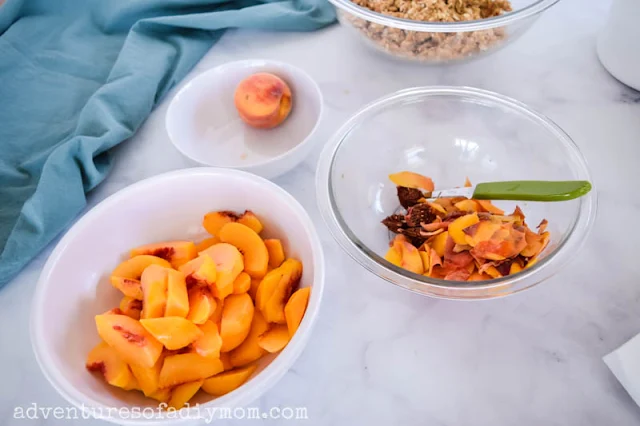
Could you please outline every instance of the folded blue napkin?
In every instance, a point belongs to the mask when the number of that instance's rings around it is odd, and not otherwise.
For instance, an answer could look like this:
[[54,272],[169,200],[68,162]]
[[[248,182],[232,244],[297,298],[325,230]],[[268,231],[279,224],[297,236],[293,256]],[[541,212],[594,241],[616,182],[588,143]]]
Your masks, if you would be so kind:
[[334,9],[324,0],[5,0],[0,0],[0,287],[5,284],[81,212],[86,203],[85,194],[102,182],[110,167],[109,150],[132,135],[167,91],[183,77],[220,37],[224,29],[233,27],[258,29],[307,31],[322,27],[334,21]]

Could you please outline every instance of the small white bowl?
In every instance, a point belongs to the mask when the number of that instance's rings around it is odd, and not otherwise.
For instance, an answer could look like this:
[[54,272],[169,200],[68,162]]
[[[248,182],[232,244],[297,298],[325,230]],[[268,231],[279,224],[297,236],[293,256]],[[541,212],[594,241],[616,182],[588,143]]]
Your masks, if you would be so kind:
[[[231,393],[216,399],[201,392],[193,402],[201,404],[202,411],[219,407],[242,407],[258,398],[286,373],[300,354],[307,342],[318,313],[324,285],[324,259],[320,240],[308,215],[299,203],[283,189],[262,178],[235,170],[208,168],[195,168],[163,174],[137,183],[113,195],[92,209],[71,228],[51,254],[38,281],[31,312],[31,339],[36,358],[45,376],[59,393],[71,403],[92,415],[114,422],[128,425],[189,424],[202,422],[194,418],[169,419],[166,412],[158,414],[157,402],[144,398],[140,392],[122,390],[107,385],[101,378],[85,370],[85,359],[90,350],[99,340],[94,320],[95,315],[117,306],[122,296],[109,282],[110,271],[125,258],[129,249],[141,244],[164,240],[187,239],[198,240],[208,236],[201,225],[202,215],[211,210],[253,210],[266,227],[263,236],[281,238],[287,255],[301,260],[304,269],[300,286],[312,286],[308,308],[299,329],[285,348],[277,355],[261,359],[257,370],[249,381]],[[124,409],[155,407],[154,418],[124,418],[111,407]]]
[[[219,167],[233,168],[251,172],[270,179],[278,176],[292,169],[306,157],[313,146],[315,134],[322,116],[323,108],[323,97],[318,85],[307,73],[291,65],[275,61],[259,60],[244,60],[224,64],[203,73],[185,85],[175,96],[169,106],[166,116],[166,129],[173,144],[184,155],[197,163]],[[240,119],[234,104],[234,94],[237,86],[244,78],[259,72],[270,72],[280,77],[290,86],[292,93],[292,111],[282,124],[272,129],[256,129],[249,126]]]

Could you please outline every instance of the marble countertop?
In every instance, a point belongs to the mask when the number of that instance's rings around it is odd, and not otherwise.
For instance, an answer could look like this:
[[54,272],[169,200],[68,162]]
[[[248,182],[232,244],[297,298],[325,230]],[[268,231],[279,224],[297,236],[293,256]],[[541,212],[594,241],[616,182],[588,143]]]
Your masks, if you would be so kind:
[[[320,147],[298,168],[275,181],[301,201],[319,227],[327,257],[327,287],[320,316],[309,345],[291,371],[255,404],[262,407],[307,406],[309,425],[386,425],[390,424],[455,426],[640,425],[640,411],[604,364],[601,358],[640,331],[640,264],[630,248],[640,240],[640,200],[637,189],[640,148],[640,94],[614,80],[597,61],[594,38],[604,21],[609,2],[564,0],[545,13],[528,33],[512,45],[490,57],[459,66],[429,68],[385,60],[363,46],[338,25],[312,34],[264,33],[229,31],[188,77],[230,60],[262,57],[290,62],[306,69],[317,79],[326,98],[327,125],[321,129],[323,140],[362,105],[390,92],[411,86],[444,84],[476,86],[514,97],[547,114],[574,138],[589,162],[600,195],[598,219],[587,245],[565,271],[529,291],[499,300],[469,303],[429,299],[404,291],[374,277],[342,253],[327,231],[316,207],[313,178]],[[31,350],[28,329],[30,305],[36,279],[55,242],[0,292],[0,424],[7,425],[104,424],[99,421],[13,420],[15,406],[68,406],[41,374]],[[167,100],[154,111],[137,135],[116,150],[116,166],[107,180],[90,195],[90,205],[142,178],[190,165],[170,144],[163,125]]]

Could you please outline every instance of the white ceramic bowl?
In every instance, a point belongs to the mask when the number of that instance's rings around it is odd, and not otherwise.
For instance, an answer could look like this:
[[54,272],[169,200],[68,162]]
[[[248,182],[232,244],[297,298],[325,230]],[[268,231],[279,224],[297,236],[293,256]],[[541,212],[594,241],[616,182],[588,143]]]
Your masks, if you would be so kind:
[[[199,164],[244,170],[270,179],[287,172],[298,164],[307,156],[316,140],[314,136],[322,116],[323,104],[322,94],[316,82],[302,70],[291,65],[275,61],[259,60],[245,60],[224,64],[199,75],[184,86],[173,98],[166,114],[166,129],[173,144],[184,155]],[[290,86],[292,93],[292,111],[285,121],[277,127],[269,130],[252,128],[241,120],[235,108],[234,95],[237,86],[243,79],[257,72],[268,72],[278,75]]]
[[285,374],[303,350],[317,316],[324,286],[324,259],[320,240],[307,213],[293,197],[273,183],[247,173],[227,169],[195,168],[160,175],[137,183],[113,195],[95,207],[72,227],[53,251],[44,268],[36,288],[31,315],[31,338],[36,358],[44,374],[57,391],[71,403],[92,413],[100,413],[106,420],[129,425],[198,423],[197,419],[168,420],[165,412],[150,419],[125,419],[107,408],[158,407],[155,401],[145,399],[140,392],[125,391],[109,386],[100,378],[84,369],[86,354],[99,341],[93,317],[118,305],[122,295],[109,284],[109,272],[125,258],[128,250],[135,246],[156,241],[179,239],[200,240],[207,235],[201,225],[202,215],[213,210],[253,210],[265,225],[264,236],[281,238],[287,255],[302,260],[304,268],[300,286],[313,288],[306,313],[298,330],[284,350],[277,355],[261,360],[257,370],[249,381],[231,393],[216,399],[201,392],[193,402],[201,404],[203,409],[217,407],[242,407],[258,398]]

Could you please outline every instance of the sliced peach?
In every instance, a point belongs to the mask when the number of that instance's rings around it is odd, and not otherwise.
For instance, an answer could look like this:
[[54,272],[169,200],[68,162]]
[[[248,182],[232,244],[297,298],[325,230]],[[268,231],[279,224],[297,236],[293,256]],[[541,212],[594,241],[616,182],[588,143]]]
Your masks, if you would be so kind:
[[277,76],[270,73],[262,72],[251,75],[240,82],[234,94],[234,102],[239,115],[243,121],[252,127],[265,129],[269,129],[277,126],[285,120],[291,111],[292,99],[291,91],[287,83]]
[[195,340],[192,344],[192,348],[199,356],[218,358],[220,357],[220,349],[222,345],[222,342],[217,325],[213,321],[209,320],[198,327],[203,332],[202,336]]
[[195,353],[185,353],[167,356],[164,361],[159,378],[159,387],[164,388],[173,386],[206,378],[223,371],[223,366],[219,358],[203,357]]
[[234,245],[226,243],[220,243],[212,246],[201,253],[201,256],[207,255],[213,260],[216,266],[217,274],[216,280],[212,290],[215,297],[221,300],[233,293],[233,283],[237,277],[245,267],[243,255],[240,252]]
[[468,281],[479,281],[490,280],[493,278],[492,277],[486,274],[477,272],[475,272],[471,274],[467,280]]
[[389,175],[389,178],[395,185],[410,188],[416,188],[423,189],[430,192],[434,190],[434,184],[431,178],[423,176],[419,174],[412,172],[406,171],[401,172]]
[[191,241],[166,241],[168,242],[163,242],[145,245],[132,249],[130,253],[131,257],[142,255],[149,255],[156,256],[169,261],[174,268],[177,268],[183,264],[197,256],[196,245]]
[[259,346],[266,350],[267,352],[272,353],[278,352],[286,346],[290,339],[290,335],[288,329],[285,325],[276,324],[258,338],[258,342]]
[[402,253],[400,248],[401,247],[394,244],[393,243],[385,255],[384,259],[388,261],[391,263],[396,266],[401,267],[402,263]]
[[145,367],[131,363],[130,367],[133,374],[137,381],[139,387],[146,396],[150,396],[159,390],[159,376],[163,364],[164,356],[162,354],[152,367]]
[[446,231],[436,236],[431,244],[431,248],[435,250],[438,256],[443,257],[445,253],[445,246],[449,236],[449,233],[450,232]]
[[513,262],[510,266],[509,275],[517,273],[523,270],[523,267],[519,264],[515,262]]
[[[435,209],[436,214],[440,213],[441,215],[445,215],[448,213],[447,211],[441,203],[437,202],[440,200],[435,200],[435,202],[431,202],[427,200],[425,200],[425,204],[429,205],[434,211]],[[448,199],[444,199],[442,200],[446,200]]]
[[253,302],[247,293],[228,296],[225,300],[222,315],[220,333],[222,340],[221,352],[228,352],[241,344],[245,339],[249,333],[254,312],[254,307]]
[[473,186],[469,178],[467,177],[465,177],[464,187],[471,187]]
[[401,267],[417,274],[422,274],[424,271],[422,259],[417,248],[412,245],[403,235],[397,235],[394,240],[393,244],[396,248],[396,251],[400,252],[402,256]]
[[271,294],[266,299],[262,298],[263,306],[261,310],[266,321],[285,325],[286,321],[284,310],[286,303],[294,289],[298,286],[302,273],[302,264],[298,261],[294,259],[287,259],[279,269],[283,268],[283,273],[281,278]]
[[479,222],[464,229],[465,239],[467,245],[474,247],[480,242],[490,240],[496,231],[500,229],[501,225],[500,224],[485,220]]
[[423,271],[428,271],[430,266],[430,255],[428,251],[424,251],[420,250],[419,253],[421,257],[423,264]]
[[164,316],[168,317],[172,316],[183,317],[183,318],[187,316],[190,308],[185,276],[181,272],[174,270],[167,270],[167,298]]
[[454,204],[455,207],[464,212],[475,212],[480,211],[479,205],[478,204],[475,200],[465,199]]
[[432,277],[434,276],[433,274],[434,268],[435,268],[442,265],[442,261],[441,256],[439,256],[435,249],[431,249],[429,253],[430,255],[430,261],[429,266],[428,275]]
[[187,316],[187,319],[195,324],[204,324],[211,316],[215,311],[217,304],[209,288],[204,286],[197,286],[188,291],[189,307],[189,312]]
[[160,402],[167,403],[170,399],[172,391],[172,389],[170,388],[165,388],[163,389],[158,389],[154,392],[149,394],[150,395],[145,395]]
[[164,316],[167,302],[167,285],[169,268],[156,265],[150,265],[143,273],[141,279],[141,284],[143,292],[143,308],[141,314],[141,318],[158,318]]
[[521,255],[525,257],[531,257],[535,256],[544,250],[548,243],[550,238],[549,232],[544,232],[541,234],[536,234],[526,228],[525,235],[526,246],[520,252]]
[[222,396],[236,389],[246,382],[256,369],[257,365],[252,365],[223,372],[205,380],[202,386],[202,390],[211,395],[216,396]]
[[219,232],[219,237],[223,242],[231,244],[239,249],[244,254],[244,271],[248,273],[252,278],[261,278],[266,274],[269,258],[268,252],[265,243],[255,231],[245,225],[236,222],[224,225]]
[[305,287],[299,289],[292,294],[285,306],[284,312],[287,326],[290,336],[293,336],[297,330],[305,313],[310,295],[311,287]]
[[208,233],[212,235],[217,236],[220,230],[224,225],[228,223],[237,221],[239,217],[237,214],[231,211],[217,211],[208,213],[204,217],[203,222],[203,226]]
[[292,263],[285,261],[281,266],[269,272],[261,281],[256,292],[255,303],[256,308],[262,311],[265,307],[268,300],[274,293],[280,281],[287,270],[292,267]]
[[448,232],[451,237],[456,244],[467,244],[465,236],[464,229],[475,224],[479,222],[479,218],[476,212],[463,216],[456,219],[449,225]]
[[276,268],[280,266],[285,259],[284,249],[280,240],[278,239],[265,239],[264,242],[268,252],[269,260],[268,265],[272,268]]
[[124,296],[120,303],[119,307],[123,314],[128,316],[139,321],[142,308],[142,301],[133,298],[128,296]]
[[209,319],[210,320],[215,323],[219,331],[220,327],[221,321],[224,304],[224,300],[217,300],[216,303],[216,307]]
[[198,391],[201,387],[204,381],[205,380],[202,379],[195,381],[181,384],[172,389],[170,398],[168,402],[168,406],[177,409],[181,409]]
[[223,365],[224,369],[225,372],[234,368],[231,362],[231,359],[230,354],[233,352],[229,352],[225,353],[220,353],[220,357],[219,358]]
[[127,297],[139,300],[143,300],[143,295],[140,281],[136,279],[122,277],[120,276],[110,276],[111,285],[119,290]]
[[210,256],[206,254],[201,254],[200,256],[186,263],[178,269],[184,274],[188,287],[190,287],[196,284],[200,284],[209,286],[213,289],[217,276],[216,264]]
[[98,333],[109,346],[113,347],[124,361],[130,364],[138,364],[142,366],[150,367],[154,365],[162,352],[163,346],[137,321],[125,315],[104,314],[94,316]]
[[134,378],[127,364],[120,356],[116,350],[104,342],[101,342],[92,349],[88,355],[86,363],[86,368],[90,371],[100,371],[106,382],[111,385],[123,388],[128,387]]
[[262,280],[260,279],[255,279],[251,278],[250,288],[248,292],[249,294],[252,298],[254,300],[256,299],[257,291]]
[[495,206],[488,200],[475,200],[480,206],[482,210],[490,213],[500,215],[504,215],[504,211]]
[[185,347],[204,335],[204,333],[192,322],[182,317],[164,317],[162,318],[141,319],[140,322],[144,328],[169,350],[176,350]]
[[243,215],[238,218],[237,222],[247,226],[259,234],[263,229],[263,225],[255,214],[251,210],[246,210]]
[[217,237],[213,236],[205,239],[196,244],[196,251],[199,253],[205,250],[211,246],[215,244],[217,244],[221,242]]
[[234,279],[233,288],[233,294],[238,294],[247,293],[251,286],[251,277],[247,273],[243,272],[238,275],[235,281]]
[[[262,357],[266,352],[263,348],[259,346],[258,341],[259,336],[263,334],[269,329],[269,325],[261,314],[259,310],[255,309],[249,333],[244,341],[236,348],[229,353],[230,362],[233,366],[237,367],[246,365],[255,361]],[[225,353],[221,354],[221,358]]]
[[121,277],[139,280],[144,270],[151,265],[156,265],[166,267],[171,267],[170,263],[166,260],[156,256],[149,255],[143,254],[145,255],[136,256],[126,260],[120,264],[113,270],[111,275],[117,277]]

